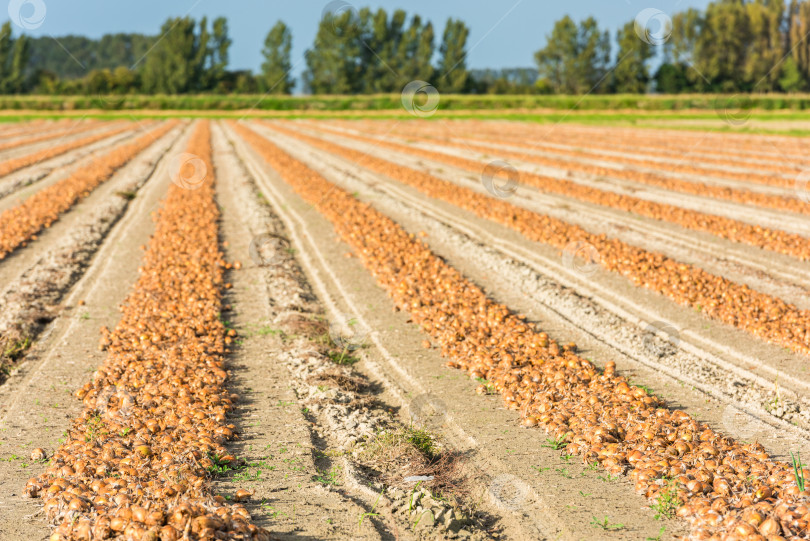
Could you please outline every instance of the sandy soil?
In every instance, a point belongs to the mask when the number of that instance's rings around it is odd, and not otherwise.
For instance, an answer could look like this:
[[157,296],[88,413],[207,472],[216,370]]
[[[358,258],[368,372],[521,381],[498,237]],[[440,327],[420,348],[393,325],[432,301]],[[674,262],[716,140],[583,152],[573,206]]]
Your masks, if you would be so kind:
[[[238,459],[231,470],[212,475],[214,492],[230,498],[241,488],[253,493],[245,504],[256,523],[282,539],[643,539],[686,534],[687,526],[677,519],[659,519],[627,477],[612,477],[550,447],[543,431],[521,428],[519,414],[505,408],[499,395],[475,393],[478,382],[451,368],[405,313],[392,311],[392,302],[326,220],[300,197],[224,122],[212,128],[221,236],[227,261],[239,261],[242,269],[228,271],[230,309],[221,315],[238,333],[238,346],[229,357],[229,391],[239,396],[233,418],[239,437],[229,448]],[[249,126],[424,240],[432,250],[487,292],[562,342],[574,341],[597,366],[614,360],[619,371],[718,430],[744,441],[759,440],[774,457],[782,459],[797,448],[810,457],[810,371],[805,358],[763,343],[632,285],[617,275],[569,266],[557,250],[530,242],[513,231],[423,195],[406,186],[255,123]],[[170,160],[185,148],[189,125],[183,125],[132,161],[30,244],[0,263],[0,303],[12,296],[32,273],[55,263],[46,257],[79,243],[86,254],[69,279],[32,295],[55,306],[54,316],[0,388],[0,512],[6,519],[0,526],[2,539],[46,539],[49,533],[38,502],[21,496],[25,481],[45,468],[28,458],[33,447],[53,451],[82,404],[73,395],[105,358],[98,348],[100,326],[114,327],[119,307],[137,278],[143,246],[154,229],[151,215],[167,192]],[[810,308],[807,265],[664,224],[630,218],[619,213],[522,188],[511,202],[672,255]],[[415,481],[384,490],[380,475],[366,467],[361,449],[383,431],[415,426],[425,428],[446,450],[463,456],[463,469],[456,474],[464,490],[452,504],[424,495],[418,511],[406,509]],[[35,179],[25,193],[56,181],[92,154],[130,136],[123,135],[36,166],[23,174]],[[448,167],[352,142],[356,147],[460,184],[482,190],[479,180]],[[362,346],[351,352],[357,362],[336,365],[324,345],[336,342],[331,327],[352,320],[365,330]],[[256,255],[256,241],[268,232],[282,238],[271,259]],[[765,219],[804,230],[797,217],[761,212],[745,219]],[[112,220],[93,237],[75,235],[102,218]],[[127,203],[108,206],[122,189],[138,191]],[[728,203],[721,211],[739,215],[740,207]],[[606,519],[616,528],[602,529],[594,524]],[[334,381],[363,381],[357,389]]]

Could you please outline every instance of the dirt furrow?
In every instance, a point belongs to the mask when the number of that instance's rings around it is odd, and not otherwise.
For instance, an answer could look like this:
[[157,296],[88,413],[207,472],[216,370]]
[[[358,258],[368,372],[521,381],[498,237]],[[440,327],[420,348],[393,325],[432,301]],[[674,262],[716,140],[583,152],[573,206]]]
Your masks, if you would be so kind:
[[0,384],[15,364],[20,359],[47,323],[54,319],[60,310],[60,302],[72,285],[81,277],[108,233],[126,211],[130,202],[153,173],[157,164],[180,133],[176,130],[164,136],[128,167],[123,168],[110,180],[111,186],[102,199],[94,201],[90,215],[56,235],[55,242],[38,247],[45,248],[45,255],[41,255],[14,280],[4,280],[6,285],[0,293]]
[[10,149],[34,144],[55,139],[82,133],[96,128],[100,123],[96,121],[92,121],[88,123],[83,123],[79,125],[60,130],[50,130],[46,133],[0,143],[0,152]]
[[25,198],[33,194],[35,190],[48,185],[69,174],[83,160],[100,151],[104,151],[123,141],[131,139],[137,136],[137,132],[126,131],[76,149],[67,152],[53,158],[44,160],[5,176],[0,182],[0,211],[12,206],[14,198]]
[[110,178],[114,171],[128,162],[135,156],[177,125],[178,121],[168,121],[138,138],[134,142],[119,146],[85,166],[75,171],[68,177],[36,193],[17,206],[7,210],[0,215],[0,259],[4,258],[15,249],[26,244],[30,240],[35,238],[37,233],[47,228],[78,201],[85,197],[102,183]]
[[[585,142],[591,139],[614,141],[626,136],[633,144],[648,145],[666,148],[672,148],[688,152],[699,148],[710,150],[720,155],[733,154],[744,156],[763,156],[777,159],[794,160],[800,163],[804,161],[807,149],[805,141],[801,138],[790,136],[732,133],[717,133],[708,131],[694,132],[679,130],[668,130],[657,128],[629,128],[617,127],[611,128],[612,138],[606,139],[602,128],[582,126],[568,126],[554,125],[551,130],[546,127],[530,128],[535,136],[546,137],[551,133],[572,134]],[[516,123],[509,123],[510,127],[519,131],[526,128]]]
[[74,149],[79,148],[111,136],[120,133],[133,129],[133,125],[122,125],[114,124],[112,128],[99,133],[77,139],[73,139],[65,143],[57,145],[48,145],[44,149],[22,155],[22,156],[4,160],[0,165],[0,178],[20,169],[36,164]]
[[[782,345],[800,353],[810,353],[810,335],[806,325],[798,322],[803,318],[810,317],[810,313],[773,297],[657,253],[626,244],[617,239],[591,233],[577,226],[515,206],[503,199],[484,195],[421,172],[276,125],[274,129],[312,143],[316,146],[359,162],[366,167],[416,187],[432,197],[452,202],[459,206],[519,231],[529,239],[547,244],[572,253],[571,257],[587,259],[590,264],[596,264],[629,278],[636,286],[642,286],[662,294],[679,303],[701,310],[706,316],[747,331],[763,340]],[[597,257],[590,250],[595,250]]]
[[[468,473],[479,489],[473,492],[483,511],[503,518],[497,523],[506,539],[579,539],[592,533],[593,514],[619,519],[628,526],[620,532],[599,532],[606,538],[626,538],[628,530],[642,537],[659,533],[662,524],[651,521],[651,513],[638,513],[646,505],[643,498],[626,496],[631,487],[599,475],[597,471],[570,462],[571,457],[559,457],[559,452],[541,445],[531,433],[519,429],[514,414],[496,405],[494,396],[479,397],[472,416],[469,396],[478,384],[444,367],[437,350],[423,348],[424,335],[408,319],[407,314],[389,312],[390,302],[355,258],[343,257],[349,245],[332,242],[332,225],[299,197],[241,141],[236,141],[240,154],[256,179],[265,197],[284,220],[292,244],[320,298],[337,321],[357,320],[362,329],[374,329],[367,336],[374,349],[364,350],[368,355],[357,367],[373,381],[380,383],[390,403],[401,405],[405,419],[444,434],[469,461]],[[580,494],[583,482],[600,484],[600,495]],[[663,521],[668,531],[678,531],[677,522]],[[556,474],[547,471],[556,467]]]
[[[780,364],[767,364],[775,355],[753,357],[738,350],[741,337],[731,337],[722,329],[717,334],[727,340],[712,347],[705,347],[706,338],[695,340],[689,330],[705,327],[690,311],[653,301],[641,306],[632,291],[627,294],[593,269],[579,269],[565,264],[553,250],[543,250],[520,239],[512,240],[508,231],[490,231],[492,226],[473,216],[463,217],[451,206],[427,200],[425,196],[344,160],[307,148],[301,148],[301,144],[274,134],[270,139],[297,159],[305,161],[327,178],[395,218],[401,224],[410,223],[409,232],[430,231],[429,241],[437,236],[443,240],[440,255],[450,260],[463,262],[465,273],[480,274],[493,287],[494,281],[485,277],[495,275],[516,298],[527,297],[563,318],[571,329],[582,330],[636,362],[653,369],[643,379],[649,384],[659,370],[679,382],[685,382],[722,401],[714,413],[703,414],[736,436],[751,440],[754,430],[759,438],[765,435],[765,419],[795,442],[806,437],[810,422],[810,402],[805,398],[810,382],[799,369],[805,360],[797,357],[791,370]],[[725,422],[718,413],[738,410],[754,414],[745,430],[735,434],[734,423]],[[687,317],[677,316],[678,328],[673,319],[673,312],[684,312]],[[778,447],[781,456],[788,456],[782,441]],[[750,366],[762,366],[765,360],[764,370],[751,370]],[[780,387],[775,389],[774,380],[780,380]],[[795,429],[791,424],[802,426],[804,431]],[[548,313],[539,319],[548,320]],[[664,339],[659,344],[659,333]]]
[[86,407],[72,425],[66,440],[54,454],[47,472],[26,483],[26,494],[42,497],[48,519],[58,526],[54,534],[57,538],[80,539],[121,535],[132,537],[212,539],[217,531],[231,539],[270,539],[269,532],[253,525],[245,507],[211,494],[207,479],[211,467],[233,461],[224,444],[235,437],[234,425],[227,423],[227,414],[237,396],[229,394],[223,385],[227,378],[224,356],[235,332],[226,329],[221,319],[221,291],[228,288],[223,275],[226,265],[219,250],[218,227],[219,214],[214,199],[209,123],[202,120],[194,130],[187,151],[191,156],[174,175],[178,185],[171,187],[157,221],[155,233],[144,255],[143,271],[123,309],[123,317],[114,330],[103,335],[102,344],[109,352],[104,364],[76,394]]
[[[792,181],[801,170],[800,166],[785,167],[783,163],[760,168],[743,165],[739,159],[715,159],[722,167],[707,166],[705,162],[693,163],[685,163],[683,159],[675,160],[636,154],[624,154],[613,152],[602,152],[588,145],[587,148],[572,148],[540,140],[527,142],[525,137],[515,137],[508,134],[501,138],[497,133],[489,132],[487,145],[475,140],[479,137],[460,132],[442,138],[445,143],[463,144],[471,148],[491,145],[491,139],[496,139],[499,143],[520,149],[535,151],[537,156],[562,160],[565,168],[573,161],[569,158],[578,158],[574,163],[593,165],[615,166],[652,169],[663,168],[671,172],[680,174],[727,178],[754,183],[770,184],[788,179]],[[407,134],[425,139],[424,129]]]
[[[691,521],[693,537],[708,538],[721,529],[755,533],[758,527],[784,531],[793,537],[802,534],[793,523],[803,516],[808,493],[799,491],[789,465],[771,461],[760,445],[742,445],[720,435],[685,413],[663,408],[660,400],[615,373],[615,362],[606,362],[604,372],[597,371],[592,363],[576,355],[573,343],[563,347],[527,326],[522,318],[487,298],[483,292],[430,252],[425,245],[387,218],[352,197],[239,124],[237,130],[299,193],[332,221],[341,237],[355,247],[361,260],[391,296],[398,307],[410,313],[414,321],[439,344],[450,365],[487,379],[501,392],[507,407],[521,412],[526,426],[544,426],[558,441],[568,443],[566,449],[617,474],[631,470],[637,489],[659,504],[678,498],[678,515]],[[754,512],[760,513],[755,526],[750,519]]]
[[[594,137],[574,139],[553,132],[548,137],[537,141],[537,148],[559,149],[567,153],[575,151],[585,156],[606,157],[624,159],[637,159],[642,156],[646,159],[660,164],[700,166],[711,164],[726,167],[730,166],[743,171],[751,170],[768,173],[778,172],[796,175],[802,168],[803,164],[787,160],[783,155],[771,160],[733,154],[724,156],[721,148],[717,153],[707,153],[700,147],[691,149],[669,150],[665,148],[645,146],[641,144],[633,145],[622,145],[621,141],[600,139]],[[444,137],[462,136],[466,138],[491,142],[494,138],[512,145],[519,143],[525,148],[534,148],[534,145],[523,145],[527,140],[532,140],[531,136],[485,130],[479,124],[473,132],[469,127],[456,131],[444,130]]]
[[[793,256],[801,260],[810,260],[810,239],[793,233],[750,224],[733,218],[700,212],[665,203],[660,203],[624,194],[616,193],[558,178],[524,172],[519,175],[519,182],[531,185],[539,189],[618,209],[663,221],[675,223],[689,229],[713,234],[734,241]],[[439,151],[420,148],[416,149],[410,146],[361,135],[347,135],[352,138],[372,143],[382,147],[421,156],[465,169],[478,175],[491,164],[479,160],[465,158]],[[321,124],[321,131],[334,132]],[[506,151],[504,157],[519,157]],[[565,167],[577,169],[568,163]]]
[[[290,251],[275,242],[287,235],[284,227],[269,209],[219,130],[215,130],[214,145],[221,149],[219,166],[234,181],[233,188],[221,196],[227,219],[229,207],[238,208],[240,220],[250,230],[228,236],[235,241],[227,247],[244,256],[251,252],[244,289],[234,321],[244,342],[237,353],[249,372],[245,379],[258,403],[249,406],[251,439],[240,442],[240,454],[247,453],[238,473],[223,482],[231,489],[247,484],[254,493],[250,500],[264,516],[256,521],[281,536],[310,535],[319,538],[436,538],[453,538],[471,533],[474,540],[482,538],[477,521],[467,517],[458,488],[463,480],[453,472],[452,454],[430,433],[397,422],[377,391],[378,385],[357,372],[353,363],[365,356],[360,343],[350,345],[351,335],[336,335]],[[294,427],[303,422],[310,426],[306,445],[297,437],[294,444],[274,430],[271,418],[278,414],[289,418]],[[403,480],[409,476],[426,476],[440,474],[415,491],[424,498],[409,514],[400,502],[417,484]],[[257,350],[256,341],[265,344],[263,351],[273,351],[271,358]],[[424,447],[417,447],[408,440],[423,437]],[[239,296],[241,285],[234,281],[234,293]],[[279,489],[296,484],[294,493]],[[441,499],[432,498],[441,490]],[[258,303],[260,310],[248,308]]]
[[[579,226],[597,234],[604,234],[650,251],[659,252],[676,259],[782,299],[803,309],[810,308],[807,298],[810,283],[807,264],[790,257],[763,251],[757,248],[731,242],[706,233],[696,233],[676,225],[631,215],[616,209],[601,206],[560,195],[546,193],[531,186],[521,186],[506,194],[511,203]],[[394,153],[367,143],[357,142],[354,148],[369,155],[385,159],[477,191],[485,195],[490,192],[481,177],[474,177],[464,170],[435,163],[404,153]],[[344,142],[338,137],[306,129],[304,133],[318,136],[327,141],[338,144]],[[752,220],[759,217],[756,213],[750,212]]]
[[[110,230],[84,273],[63,299],[56,319],[48,325],[0,390],[0,514],[9,519],[0,523],[0,539],[43,539],[48,537],[48,524],[38,500],[24,499],[21,489],[42,464],[30,460],[32,450],[40,446],[49,455],[64,441],[72,419],[81,414],[82,404],[73,394],[103,362],[105,356],[98,348],[100,326],[114,327],[120,319],[120,304],[125,300],[130,285],[138,278],[143,246],[147,244],[153,229],[153,212],[158,208],[170,182],[170,156],[180,154],[186,148],[187,136],[183,135],[160,163],[148,181],[129,204],[126,213]],[[141,156],[120,171],[132,173]]]

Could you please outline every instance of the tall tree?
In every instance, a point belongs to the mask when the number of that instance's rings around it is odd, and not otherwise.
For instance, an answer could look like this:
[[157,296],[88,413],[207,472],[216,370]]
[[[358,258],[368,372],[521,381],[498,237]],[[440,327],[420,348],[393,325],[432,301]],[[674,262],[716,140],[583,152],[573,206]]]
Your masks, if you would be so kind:
[[676,93],[693,90],[702,79],[693,66],[696,43],[704,23],[703,14],[697,9],[691,8],[685,11],[676,13],[672,16],[671,34],[669,39],[665,42],[663,50],[663,61],[655,75],[656,87],[657,92]]
[[0,93],[21,93],[24,89],[26,67],[27,69],[30,53],[30,41],[24,34],[13,40],[10,22],[5,22],[0,29]]
[[805,81],[810,81],[810,39],[807,38],[810,33],[810,2],[804,0],[800,2],[797,0],[792,0],[790,5],[789,18],[789,45],[792,57],[800,74]]
[[463,21],[450,18],[447,22],[444,31],[441,45],[439,50],[440,58],[437,68],[437,79],[435,85],[441,92],[452,93],[464,92],[468,87],[469,74],[466,63],[466,45],[469,34],[469,29]]
[[398,55],[403,60],[399,70],[405,83],[415,80],[433,81],[434,73],[431,61],[435,51],[435,33],[432,25],[429,21],[423,24],[421,17],[415,15],[403,37]]
[[650,77],[647,63],[653,54],[653,46],[640,39],[636,33],[635,22],[631,21],[619,30],[617,34],[617,39],[619,47],[613,75],[616,93],[644,93],[649,83]]
[[200,71],[198,63],[200,61],[199,42],[195,33],[195,23],[193,19],[186,17],[169,19],[161,26],[161,33],[163,37],[146,57],[142,71],[143,90],[150,93],[163,93],[172,94],[189,92],[193,90]]
[[704,86],[708,86],[707,90],[731,92],[745,89],[744,77],[748,48],[751,41],[751,33],[747,10],[743,0],[719,0],[708,5],[705,14],[704,23],[696,40],[693,64],[699,75],[706,79]]
[[348,94],[358,92],[361,87],[361,76],[364,69],[361,60],[361,41],[362,31],[359,15],[350,9],[335,13],[327,12],[322,18],[312,47],[305,52],[307,69],[303,76],[305,87],[315,94],[327,93],[338,94]]
[[535,53],[535,59],[538,66],[539,77],[548,81],[549,85],[555,93],[572,93],[576,92],[578,85],[576,80],[577,76],[576,62],[578,54],[578,32],[577,25],[571,17],[567,15],[561,19],[556,21],[551,33],[546,36],[546,46]]
[[784,0],[756,0],[746,5],[749,26],[751,39],[744,67],[744,77],[749,88],[755,91],[772,91],[778,88],[782,65],[786,50],[786,36],[783,32],[785,20],[785,5]]
[[292,67],[291,58],[292,36],[291,31],[285,23],[279,20],[267,34],[262,52],[264,59],[261,78],[263,91],[275,94],[290,94],[294,84],[291,74]]
[[557,21],[551,33],[547,37],[547,45],[535,54],[541,79],[546,80],[554,92],[577,94],[594,91],[602,91],[606,89],[605,79],[609,69],[610,53],[610,33],[600,31],[598,24],[594,18],[590,17],[577,25],[568,15]]
[[192,68],[192,78],[188,91],[201,90],[211,88],[213,81],[210,80],[211,71],[208,62],[212,54],[211,35],[208,29],[208,19],[204,15],[199,24],[199,34],[195,36],[194,51],[190,60]]
[[212,41],[209,53],[209,59],[207,88],[217,88],[224,78],[229,61],[229,50],[232,43],[229,34],[227,19],[223,17],[219,17],[213,21],[212,30]]

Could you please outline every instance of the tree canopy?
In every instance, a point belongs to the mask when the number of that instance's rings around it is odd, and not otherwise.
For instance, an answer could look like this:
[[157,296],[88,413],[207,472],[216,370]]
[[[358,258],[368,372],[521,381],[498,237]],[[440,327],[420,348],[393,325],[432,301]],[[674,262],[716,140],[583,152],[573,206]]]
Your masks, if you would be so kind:
[[[613,35],[592,17],[577,21],[566,15],[555,23],[535,54],[536,69],[527,67],[499,70],[470,70],[467,61],[470,28],[460,18],[447,19],[438,40],[433,22],[399,9],[389,12],[384,9],[346,9],[322,14],[315,38],[304,54],[305,68],[299,89],[317,94],[396,93],[413,81],[425,81],[443,93],[541,93],[748,92],[792,92],[810,90],[810,0],[713,0],[703,11],[692,8],[669,15],[655,9],[657,22],[670,21],[662,40],[650,40],[642,20],[627,21]],[[0,27],[0,93],[91,94],[264,92],[289,95],[296,87],[292,57],[293,31],[279,20],[267,32],[261,52],[262,62],[259,72],[229,70],[231,39],[226,18],[211,20],[186,17],[166,19],[156,36],[121,32],[94,39],[75,35],[33,38],[23,35],[13,36],[10,22]],[[654,58],[657,70],[651,73]]]

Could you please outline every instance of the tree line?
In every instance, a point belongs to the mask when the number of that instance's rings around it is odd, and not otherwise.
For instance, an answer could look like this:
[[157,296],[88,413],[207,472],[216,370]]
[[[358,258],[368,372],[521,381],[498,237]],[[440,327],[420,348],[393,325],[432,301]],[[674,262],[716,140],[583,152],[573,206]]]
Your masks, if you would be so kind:
[[[466,60],[469,29],[462,20],[450,18],[439,33],[431,21],[399,10],[350,9],[322,15],[313,44],[305,52],[306,68],[301,79],[302,91],[315,94],[398,93],[411,80],[425,80],[444,93],[568,93],[792,92],[810,90],[810,0],[720,0],[714,0],[703,10],[691,9],[655,20],[659,40],[647,39],[645,21],[630,20],[614,34],[600,26],[592,16],[578,22],[567,16],[557,21],[535,56],[536,67],[498,70],[469,70]],[[138,34],[111,34],[95,40],[80,36],[31,38],[24,35],[13,37],[9,22],[0,27],[0,93],[79,94],[291,93],[297,84],[292,74],[292,31],[280,20],[265,35],[260,72],[228,70],[230,39],[227,19],[168,18],[157,37]]]

